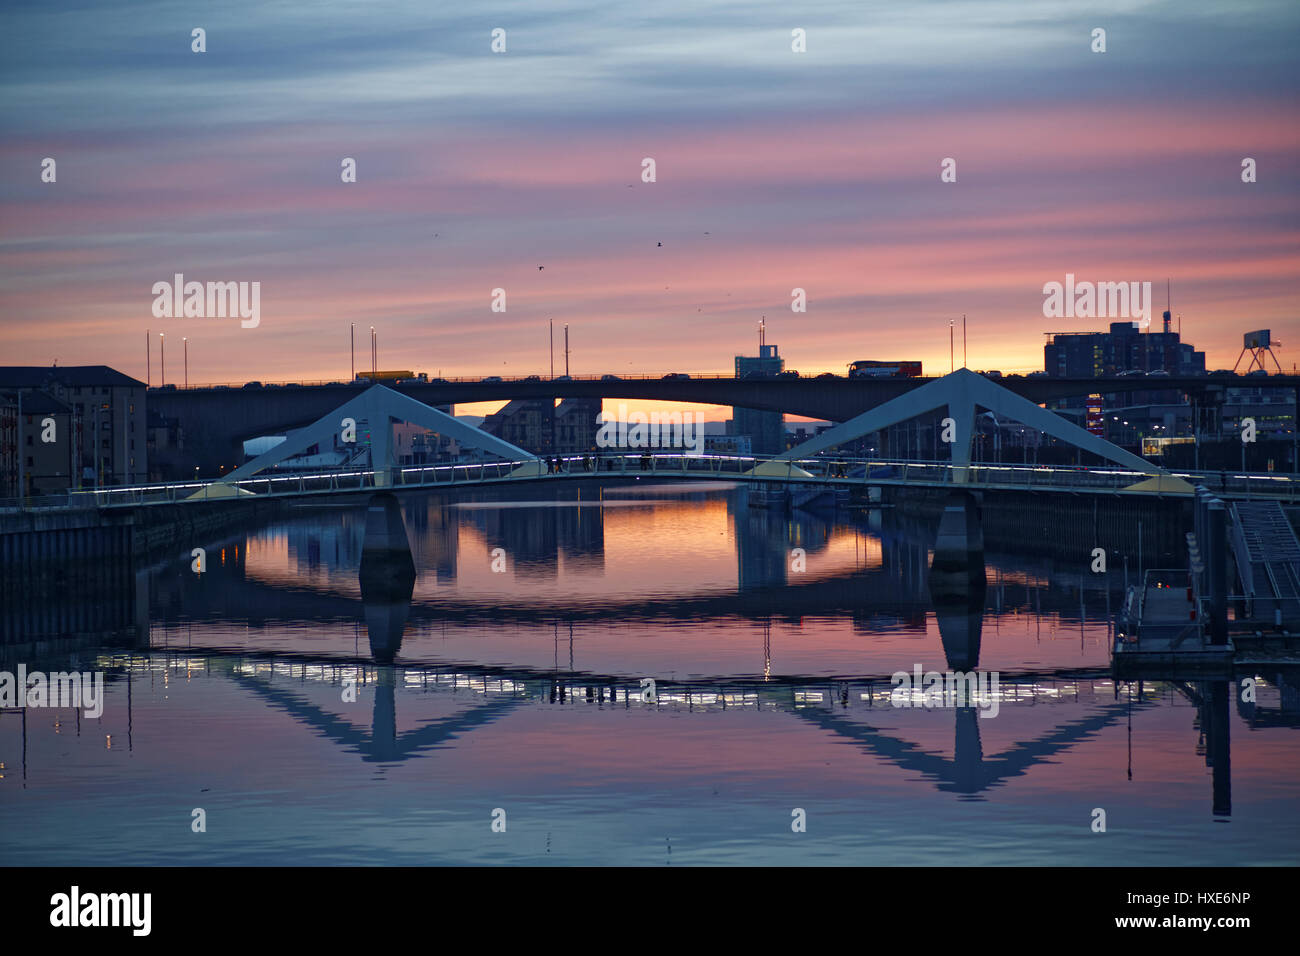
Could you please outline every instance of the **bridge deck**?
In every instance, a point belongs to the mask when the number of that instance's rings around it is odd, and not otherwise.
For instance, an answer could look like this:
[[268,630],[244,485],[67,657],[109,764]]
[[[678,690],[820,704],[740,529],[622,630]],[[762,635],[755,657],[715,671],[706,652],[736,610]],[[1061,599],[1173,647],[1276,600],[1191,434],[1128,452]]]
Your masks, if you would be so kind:
[[[749,457],[670,453],[561,456],[559,471],[529,472],[537,460],[418,466],[377,471],[362,469],[289,474],[274,472],[234,482],[197,481],[104,487],[31,502],[0,501],[0,511],[77,508],[130,508],[152,505],[217,501],[238,496],[289,497],[546,482],[554,480],[652,478],[659,480],[719,480],[763,485],[853,487],[909,487],[982,491],[1024,491],[1191,499],[1192,493],[1180,484],[1158,488],[1137,487],[1154,476],[1119,468],[978,464],[963,468],[940,462],[867,459],[823,458],[775,463]],[[1205,483],[1227,499],[1300,502],[1300,476],[1177,472],[1171,476],[1191,485]],[[763,474],[752,473],[756,465],[766,466]]]

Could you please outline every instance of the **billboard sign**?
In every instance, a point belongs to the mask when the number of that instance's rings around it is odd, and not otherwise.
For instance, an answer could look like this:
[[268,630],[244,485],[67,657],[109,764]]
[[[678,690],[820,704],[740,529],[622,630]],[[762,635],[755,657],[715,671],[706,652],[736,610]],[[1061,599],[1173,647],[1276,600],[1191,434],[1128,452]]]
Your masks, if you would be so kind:
[[1099,437],[1104,437],[1104,403],[1101,395],[1093,394],[1088,397],[1086,405],[1086,430]]

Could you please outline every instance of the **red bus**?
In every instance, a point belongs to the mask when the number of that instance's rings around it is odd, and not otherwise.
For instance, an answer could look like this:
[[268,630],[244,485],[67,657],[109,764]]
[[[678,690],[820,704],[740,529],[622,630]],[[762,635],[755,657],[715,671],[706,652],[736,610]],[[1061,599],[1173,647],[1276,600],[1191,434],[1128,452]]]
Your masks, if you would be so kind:
[[892,361],[860,360],[849,364],[848,378],[865,377],[920,377],[922,373],[922,361]]

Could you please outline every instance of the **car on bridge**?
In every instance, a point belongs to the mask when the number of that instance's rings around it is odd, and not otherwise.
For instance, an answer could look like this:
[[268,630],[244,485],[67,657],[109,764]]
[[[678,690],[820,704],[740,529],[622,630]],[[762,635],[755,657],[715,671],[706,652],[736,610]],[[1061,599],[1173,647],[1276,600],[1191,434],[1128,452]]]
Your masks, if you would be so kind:
[[242,386],[243,389],[258,389],[263,387],[263,384],[259,381],[249,381]]
[[612,374],[606,374],[601,376],[601,381],[612,382],[623,381],[620,377]]
[[500,383],[504,380],[499,376],[488,376],[481,379],[481,382],[486,383]]
[[674,380],[688,380],[690,376],[684,373],[669,373],[662,376],[661,380],[665,381]]

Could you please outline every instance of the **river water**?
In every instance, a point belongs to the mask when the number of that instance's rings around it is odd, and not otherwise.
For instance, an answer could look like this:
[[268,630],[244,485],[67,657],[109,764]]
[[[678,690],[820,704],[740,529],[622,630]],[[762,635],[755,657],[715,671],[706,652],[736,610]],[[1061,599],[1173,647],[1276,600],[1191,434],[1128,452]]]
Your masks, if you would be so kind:
[[[522,500],[517,492],[407,496],[401,503],[417,574],[410,594],[363,595],[358,580],[366,524],[362,505],[306,504],[270,525],[206,543],[206,570],[194,574],[190,549],[136,574],[136,640],[24,641],[22,662],[30,669],[104,671],[104,712],[97,720],[67,707],[0,712],[0,862],[15,864],[805,864],[1116,865],[1293,864],[1300,854],[1297,684],[1294,675],[1258,673],[1253,703],[1231,682],[1157,680],[1117,684],[1108,677],[1108,639],[1123,581],[1076,560],[988,551],[983,584],[936,592],[927,569],[935,529],[890,510],[779,514],[748,505],[743,487],[638,483],[617,488],[577,484]],[[979,670],[990,682],[966,707],[892,694],[891,674]]]

